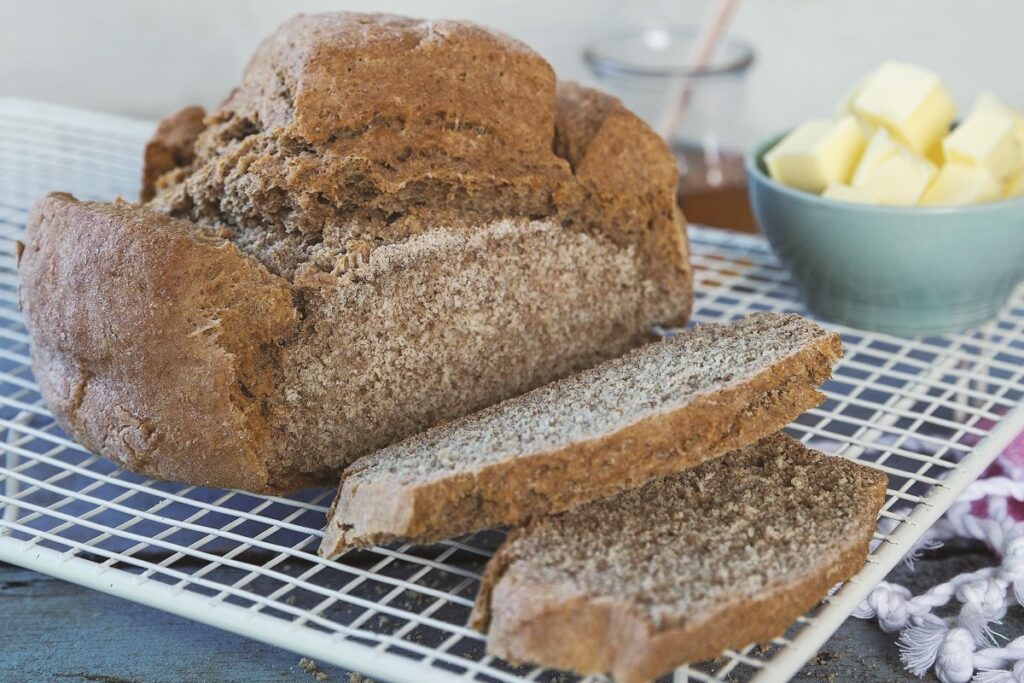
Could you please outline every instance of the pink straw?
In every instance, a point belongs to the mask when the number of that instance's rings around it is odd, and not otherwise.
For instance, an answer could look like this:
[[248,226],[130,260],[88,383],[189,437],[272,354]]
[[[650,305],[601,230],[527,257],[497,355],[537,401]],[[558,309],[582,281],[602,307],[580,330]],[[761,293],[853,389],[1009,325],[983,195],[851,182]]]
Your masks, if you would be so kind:
[[[724,31],[739,0],[717,0],[708,19],[700,33],[687,62],[687,73],[692,74],[698,73],[706,67],[720,38]],[[681,83],[678,90],[670,99],[671,103],[662,119],[658,129],[663,138],[668,142],[684,120],[691,101],[694,88],[694,79],[686,78]]]

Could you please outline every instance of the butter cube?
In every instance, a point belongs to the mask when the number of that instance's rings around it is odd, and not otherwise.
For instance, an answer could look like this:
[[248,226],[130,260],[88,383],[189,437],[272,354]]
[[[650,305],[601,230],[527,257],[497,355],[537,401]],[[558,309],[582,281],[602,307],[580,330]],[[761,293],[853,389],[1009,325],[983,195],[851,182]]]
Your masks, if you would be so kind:
[[835,121],[826,119],[812,120],[797,127],[765,155],[764,160],[771,177],[782,184],[802,190],[819,193],[830,183],[847,181],[867,141],[854,116],[845,116]]
[[935,165],[894,140],[883,127],[875,132],[854,172],[851,183],[853,187],[864,192],[883,205],[910,206],[917,204],[936,175],[937,170]]
[[1011,107],[995,95],[989,92],[982,92],[975,100],[968,114],[969,118],[980,111],[988,109],[992,109],[1006,113],[1012,119],[1014,128],[1014,133],[1019,145],[1020,145],[1022,157],[1024,157],[1024,113]]
[[977,97],[968,115],[968,119],[977,112],[984,109],[994,109],[1008,113],[1014,122],[1014,127],[1015,135],[1020,146],[1024,151],[1024,114],[1007,105],[994,94],[985,92]]
[[921,206],[961,205],[987,202],[1000,198],[1003,193],[1003,188],[987,168],[956,163],[947,163],[940,170],[935,180],[925,193],[920,202]]
[[884,128],[878,128],[873,134],[869,140],[863,153],[853,173],[851,184],[857,187],[862,187],[866,182],[869,176],[880,163],[894,154],[899,148],[898,144]]
[[942,165],[945,161],[945,157],[942,145],[940,140],[940,143],[932,146],[923,156],[938,167]]
[[1004,192],[1004,197],[1009,198],[1024,197],[1024,172],[1023,172],[1011,178],[1006,184]]
[[997,96],[990,92],[983,92],[977,96],[968,114],[968,117],[981,109],[991,108],[1000,109],[1008,109],[1009,107]]
[[876,72],[869,76],[853,98],[852,109],[860,117],[874,125],[884,127],[900,141],[919,154],[924,154],[930,149],[947,133],[955,115],[955,105],[948,91],[937,75],[923,68],[899,62],[886,62]]
[[944,139],[942,144],[945,157],[948,162],[985,167],[999,180],[1003,180],[1024,168],[1024,153],[1015,133],[1015,123],[1009,110],[988,106],[976,109]]
[[895,206],[912,206],[917,204],[937,174],[937,167],[929,161],[905,148],[900,148],[897,152],[877,165],[868,177],[859,187],[875,196],[881,204]]
[[877,204],[879,203],[876,197],[866,190],[840,183],[830,183],[822,193],[822,197],[824,198],[853,203],[872,204]]

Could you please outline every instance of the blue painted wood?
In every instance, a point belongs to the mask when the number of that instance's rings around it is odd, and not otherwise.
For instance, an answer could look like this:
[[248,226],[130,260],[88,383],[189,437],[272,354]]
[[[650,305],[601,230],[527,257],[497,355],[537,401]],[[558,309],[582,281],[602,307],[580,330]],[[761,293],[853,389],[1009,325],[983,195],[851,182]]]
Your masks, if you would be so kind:
[[282,683],[348,683],[359,679],[336,667],[318,666],[324,678],[301,668],[299,655],[209,627],[182,618],[35,573],[0,563],[0,682],[5,683],[72,683],[83,681],[106,683],[205,683],[209,682]]

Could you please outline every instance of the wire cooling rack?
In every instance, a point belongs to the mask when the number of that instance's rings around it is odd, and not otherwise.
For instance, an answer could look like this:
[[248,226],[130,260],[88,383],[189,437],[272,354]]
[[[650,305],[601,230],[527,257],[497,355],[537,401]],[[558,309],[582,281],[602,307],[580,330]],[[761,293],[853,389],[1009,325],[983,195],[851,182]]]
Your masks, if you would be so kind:
[[[30,204],[45,191],[59,188],[87,198],[133,197],[137,189],[141,148],[152,127],[149,123],[18,101],[0,100],[0,559],[197,620],[387,681],[533,681],[580,680],[549,670],[510,666],[485,654],[484,639],[465,625],[483,566],[503,536],[494,530],[430,546],[396,545],[351,553],[327,563],[315,555],[331,491],[314,489],[291,497],[264,496],[160,482],[125,473],[80,448],[56,427],[39,394],[29,367],[28,342],[17,304],[14,241],[21,235]],[[789,426],[793,434],[837,454],[859,460],[888,474],[890,485],[874,549],[863,571],[771,643],[723,653],[716,659],[678,670],[676,681],[786,680],[823,644],[854,607],[1024,425],[1024,289],[1019,289],[997,320],[970,334],[910,340],[840,328],[847,352],[825,389],[829,400]],[[756,311],[801,311],[793,286],[761,239],[693,227],[693,261],[698,270],[697,322],[721,320]]]

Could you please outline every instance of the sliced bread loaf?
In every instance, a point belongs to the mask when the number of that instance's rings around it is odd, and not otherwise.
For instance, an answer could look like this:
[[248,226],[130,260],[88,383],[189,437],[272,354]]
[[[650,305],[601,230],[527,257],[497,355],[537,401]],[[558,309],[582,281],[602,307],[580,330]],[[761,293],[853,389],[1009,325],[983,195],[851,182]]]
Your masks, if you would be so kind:
[[559,512],[689,467],[772,433],[823,399],[816,387],[830,375],[830,364],[842,354],[838,336],[797,315],[757,314],[732,323],[699,326],[596,367],[399,442],[357,462],[344,472],[319,552],[331,557],[349,548],[399,540],[431,541],[498,525],[519,523],[534,515]]
[[40,390],[61,428],[92,450],[133,471],[194,484],[279,493],[312,484],[336,483],[342,469],[369,452],[614,357],[649,340],[652,325],[684,325],[693,299],[685,224],[676,202],[678,164],[660,137],[616,99],[582,86],[556,82],[554,71],[538,54],[507,36],[466,22],[420,20],[377,14],[329,13],[294,17],[262,43],[229,98],[207,116],[199,107],[184,108],[161,123],[146,151],[141,204],[81,202],[64,193],[42,197],[31,214],[19,267],[21,301]]
[[514,662],[530,662],[589,673],[609,673],[620,683],[640,683],[685,663],[713,656],[723,649],[766,640],[782,633],[797,617],[818,602],[835,583],[852,575],[863,563],[886,488],[885,475],[847,460],[823,455],[780,433],[684,472],[561,514],[537,519],[512,533],[487,566],[470,625],[488,634],[488,652]]

